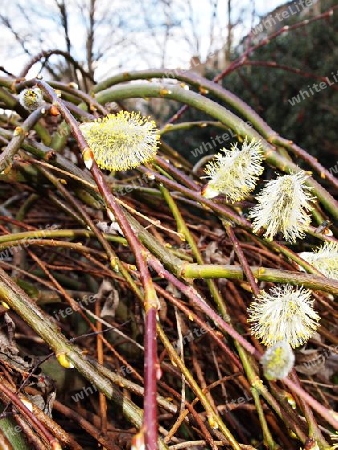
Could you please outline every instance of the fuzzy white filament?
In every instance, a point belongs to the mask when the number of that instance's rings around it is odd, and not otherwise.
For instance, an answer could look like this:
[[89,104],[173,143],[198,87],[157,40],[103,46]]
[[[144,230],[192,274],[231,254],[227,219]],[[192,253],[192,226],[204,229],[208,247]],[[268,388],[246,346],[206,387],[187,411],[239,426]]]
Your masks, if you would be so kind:
[[222,153],[216,154],[214,160],[207,164],[204,170],[207,176],[203,177],[211,179],[202,190],[202,195],[207,198],[212,198],[222,193],[230,203],[242,200],[247,197],[254,188],[259,177],[263,171],[262,161],[263,157],[263,153],[260,143],[253,140],[248,142],[247,137],[243,143],[241,150],[237,148],[237,144],[233,145],[230,150],[222,148]]
[[253,219],[253,230],[256,234],[261,228],[265,229],[264,237],[270,240],[280,231],[287,241],[293,242],[298,238],[305,238],[304,232],[310,224],[311,220],[309,213],[313,208],[314,197],[310,194],[310,188],[305,185],[305,181],[309,177],[303,170],[295,174],[279,176],[277,179],[267,182],[264,188],[256,197],[258,204],[249,212],[249,216]]
[[254,300],[248,309],[249,316],[248,321],[252,323],[251,330],[253,335],[262,341],[265,345],[270,346],[282,341],[287,341],[294,348],[304,344],[312,335],[316,331],[320,317],[313,308],[314,300],[311,299],[311,292],[304,288],[297,288],[287,284],[271,288],[269,293],[262,291],[256,300]]
[[299,254],[303,259],[313,266],[326,277],[338,280],[338,242],[330,242],[326,241],[316,252],[304,252]]
[[272,346],[267,349],[260,361],[263,367],[263,371],[266,378],[270,380],[282,379],[288,375],[292,369],[294,365],[295,360],[295,356],[293,352],[291,347],[287,341],[281,341],[276,343]]
[[121,111],[116,114],[110,114],[103,118],[99,118],[91,122],[87,122],[80,125],[80,129],[94,155],[96,162],[100,168],[115,171],[120,171],[134,168],[153,159],[155,157],[158,147],[159,136],[157,133],[155,122],[146,118],[135,112]]
[[29,111],[33,111],[37,109],[44,104],[44,101],[42,91],[38,88],[28,88],[30,89],[25,89],[20,92],[19,97],[19,101],[22,106]]

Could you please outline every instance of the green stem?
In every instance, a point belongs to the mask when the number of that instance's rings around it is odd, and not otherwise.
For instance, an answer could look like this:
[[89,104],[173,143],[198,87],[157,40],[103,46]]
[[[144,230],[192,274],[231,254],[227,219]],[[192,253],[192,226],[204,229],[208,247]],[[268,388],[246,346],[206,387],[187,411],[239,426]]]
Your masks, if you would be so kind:
[[[308,425],[308,430],[309,437],[314,439],[318,445],[321,450],[329,450],[329,447],[322,434],[316,421],[313,413],[311,409],[307,403],[300,396],[298,399],[302,410],[303,410],[306,421]],[[290,375],[290,378],[294,383],[300,387],[299,379],[295,370],[294,369]]]
[[[77,369],[87,380],[93,384],[110,399],[122,408],[123,415],[136,427],[140,428],[142,424],[142,411],[132,402],[125,396],[104,376],[99,373],[95,367],[91,364],[77,347],[69,343],[63,335],[58,330],[57,326],[51,321],[49,317],[38,308],[35,302],[30,299],[12,280],[0,267],[0,298],[8,304],[50,347],[56,355],[60,355],[64,354],[74,365]],[[162,442],[160,448],[163,450],[168,448]]]
[[[201,254],[190,231],[187,226],[179,209],[169,192],[164,186],[160,185],[160,189],[164,198],[166,201],[176,221],[177,225],[177,231],[183,235],[186,241],[187,241],[198,264],[204,264],[204,262]],[[210,279],[206,280],[206,281],[211,294],[219,310],[223,317],[228,316],[227,308],[215,282]]]
[[338,421],[336,418],[336,414],[333,410],[329,410],[312,397],[305,391],[299,386],[289,379],[284,377],[283,381],[289,388],[292,391],[300,397],[310,406],[318,413],[330,424],[338,431]]
[[264,444],[271,450],[274,450],[280,447],[274,442],[274,441],[267,424],[259,396],[259,391],[256,390],[255,385],[255,381],[257,381],[257,376],[254,370],[247,354],[243,348],[235,341],[234,343],[236,347],[238,352],[246,374],[249,381],[252,387],[251,389],[253,397],[257,411],[260,423],[262,428],[264,440]]
[[[252,385],[255,390],[264,398],[267,403],[276,413],[281,420],[291,429],[295,432],[299,440],[303,443],[305,443],[307,436],[303,430],[303,424],[301,420],[289,406],[285,399],[279,399],[281,404],[278,403],[274,397],[268,390],[261,379],[257,376],[256,379],[252,381]],[[276,389],[272,386],[271,390],[276,392]]]
[[[36,230],[17,233],[13,233],[5,235],[0,236],[0,245],[6,243],[10,243],[10,245],[20,245],[20,241],[34,241],[35,239],[48,238],[62,238],[75,239],[79,237],[83,237],[88,238],[95,236],[93,232],[89,230],[85,229],[56,229],[49,228],[43,229]],[[105,238],[110,241],[122,244],[123,245],[127,245],[127,242],[125,238],[117,236],[110,234],[104,234]],[[7,248],[2,246],[1,248]]]
[[31,114],[28,117],[20,126],[16,127],[11,140],[5,150],[1,153],[0,158],[0,173],[11,168],[12,162],[14,156],[19,150],[22,144],[25,139],[27,134],[34,126],[40,118],[44,116],[50,107],[44,106],[39,108]]
[[129,72],[124,72],[109,78],[103,82],[96,85],[93,91],[97,93],[122,82],[144,79],[163,78],[161,79],[173,78],[187,83],[198,88],[202,92],[208,92],[229,106],[243,117],[269,142],[274,145],[286,148],[305,161],[319,173],[321,177],[330,181],[338,189],[338,182],[336,178],[310,154],[290,141],[279,136],[251,107],[238,97],[215,82],[207,79],[194,72],[176,69],[175,70],[165,69],[159,70],[149,70]]
[[[250,268],[255,278],[261,281],[267,281],[281,283],[288,283],[299,286],[303,285],[306,288],[328,292],[334,295],[338,295],[338,281],[321,276],[317,276],[310,274],[297,273],[289,271],[262,267],[251,267]],[[188,264],[186,263],[179,268],[178,275],[184,278],[220,278],[244,280],[245,276],[242,268],[238,266],[224,265],[206,265]]]
[[205,409],[210,426],[215,429],[219,429],[224,435],[228,439],[229,443],[234,450],[241,450],[240,446],[229,430],[221,419],[219,415],[214,412],[211,405],[202,390],[196,382],[190,372],[187,368],[182,360],[178,355],[169,341],[162,328],[158,323],[157,328],[158,334],[170,356],[170,357],[175,364],[180,370],[182,374],[185,378]]

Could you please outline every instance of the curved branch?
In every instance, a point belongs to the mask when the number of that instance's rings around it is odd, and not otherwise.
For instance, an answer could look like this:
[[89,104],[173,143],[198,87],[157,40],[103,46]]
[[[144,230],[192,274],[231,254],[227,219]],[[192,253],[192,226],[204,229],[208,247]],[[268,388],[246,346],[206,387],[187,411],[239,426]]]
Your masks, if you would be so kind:
[[[243,117],[269,142],[274,145],[281,145],[302,158],[323,178],[327,179],[334,186],[338,189],[338,181],[336,177],[323,166],[311,155],[288,139],[283,138],[275,131],[245,102],[228,90],[196,73],[184,70],[170,69],[154,70],[147,70],[121,73],[109,78],[95,87],[94,92],[98,93],[101,91],[123,82],[137,80],[155,78],[165,80],[170,78],[187,83],[198,88],[201,93],[209,92],[224,102],[236,111]],[[165,129],[170,130],[169,126]],[[172,123],[170,120],[168,125]]]
[[72,63],[75,69],[78,69],[84,77],[89,79],[93,84],[95,81],[93,78],[69,53],[58,49],[53,49],[47,50],[42,51],[32,58],[26,65],[22,70],[19,77],[25,77],[32,66],[33,66],[43,58],[47,60],[53,55],[60,55],[64,57],[67,61]]

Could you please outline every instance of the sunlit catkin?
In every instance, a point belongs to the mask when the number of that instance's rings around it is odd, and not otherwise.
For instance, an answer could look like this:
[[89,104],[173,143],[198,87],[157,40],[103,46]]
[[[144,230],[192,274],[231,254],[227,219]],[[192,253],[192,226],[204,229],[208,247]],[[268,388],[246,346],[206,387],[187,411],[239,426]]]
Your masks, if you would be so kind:
[[28,88],[30,89],[25,89],[20,92],[19,97],[19,101],[22,106],[27,110],[29,111],[33,111],[35,110],[44,104],[44,101],[42,93],[40,89],[38,88]]
[[94,155],[95,161],[100,168],[115,171],[120,171],[134,168],[153,159],[157,152],[158,141],[159,137],[157,133],[155,122],[143,117],[138,113],[134,112],[121,111],[116,114],[110,114],[106,117],[97,119],[92,122],[87,122],[80,125],[80,129]]
[[252,323],[251,327],[251,331],[254,336],[259,339],[267,346],[271,346],[279,342],[286,341],[294,348],[304,344],[309,339],[319,326],[318,322],[320,318],[313,307],[314,301],[311,297],[311,291],[301,287],[294,287],[287,284],[274,287],[268,292],[262,291],[258,296],[251,304],[248,310],[249,315],[248,322]]
[[326,277],[338,280],[338,243],[331,241],[326,241],[322,246],[318,248],[316,252],[303,252],[298,255],[302,258],[314,267]]
[[262,365],[264,374],[267,379],[271,380],[282,379],[288,375],[292,369],[295,361],[295,357],[290,344],[286,341],[281,341],[276,343],[272,346],[267,349],[260,361]]
[[253,140],[249,141],[245,139],[241,149],[237,149],[237,144],[232,146],[230,151],[224,148],[216,155],[212,161],[207,164],[204,170],[206,174],[205,178],[211,179],[202,189],[202,195],[206,198],[212,198],[220,194],[224,195],[227,201],[233,203],[245,199],[255,187],[257,181],[263,170],[262,162],[263,158],[263,153],[260,143]]
[[304,184],[308,176],[303,170],[295,174],[279,176],[277,179],[267,182],[264,188],[256,197],[258,204],[249,212],[249,216],[253,219],[253,230],[256,234],[261,228],[265,229],[264,237],[270,240],[280,231],[287,241],[293,242],[298,238],[305,238],[305,231],[310,224],[311,220],[309,213],[313,208],[314,197],[310,196],[310,188]]

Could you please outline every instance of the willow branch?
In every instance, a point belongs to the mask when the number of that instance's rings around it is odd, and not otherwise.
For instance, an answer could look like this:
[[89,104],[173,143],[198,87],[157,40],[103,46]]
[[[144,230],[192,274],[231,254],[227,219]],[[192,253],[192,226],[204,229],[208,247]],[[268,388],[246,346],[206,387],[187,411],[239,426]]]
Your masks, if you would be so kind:
[[[145,381],[144,418],[143,428],[145,435],[145,445],[150,450],[157,450],[157,419],[156,396],[156,372],[153,368],[157,362],[156,339],[156,331],[157,297],[145,259],[143,248],[128,221],[121,207],[112,194],[105,180],[94,159],[92,159],[89,168],[96,184],[109,209],[113,214],[122,230],[136,259],[136,264],[140,273],[140,277],[144,290],[145,326],[145,359],[144,357]],[[78,124],[67,108],[48,84],[40,80],[35,81],[56,106],[70,127],[82,153],[91,152],[79,128]]]
[[[288,283],[293,285],[302,286],[315,290],[321,290],[336,295],[338,294],[338,281],[321,276],[317,276],[312,274],[307,274],[263,267],[255,267],[251,266],[250,269],[255,278],[261,281],[267,281],[279,283]],[[226,265],[204,265],[190,264],[184,263],[178,271],[178,275],[184,278],[221,278],[243,280],[246,278],[243,270],[240,266]]]
[[[308,163],[321,177],[328,180],[334,187],[338,188],[338,180],[332,173],[319,163],[317,159],[295,144],[291,141],[283,138],[268,125],[249,105],[234,94],[216,83],[205,78],[197,73],[189,71],[177,69],[164,69],[160,70],[149,70],[129,72],[125,72],[114,76],[97,85],[94,90],[97,94],[102,90],[107,89],[122,82],[144,79],[151,79],[155,78],[165,80],[172,78],[189,84],[199,89],[200,92],[207,92],[215,96],[236,111],[240,116],[244,118],[270,143],[277,146],[279,145],[285,147]],[[173,129],[180,129],[192,126],[192,124],[180,124],[174,125],[170,123],[163,130],[164,133]],[[201,122],[196,124],[201,126]]]

